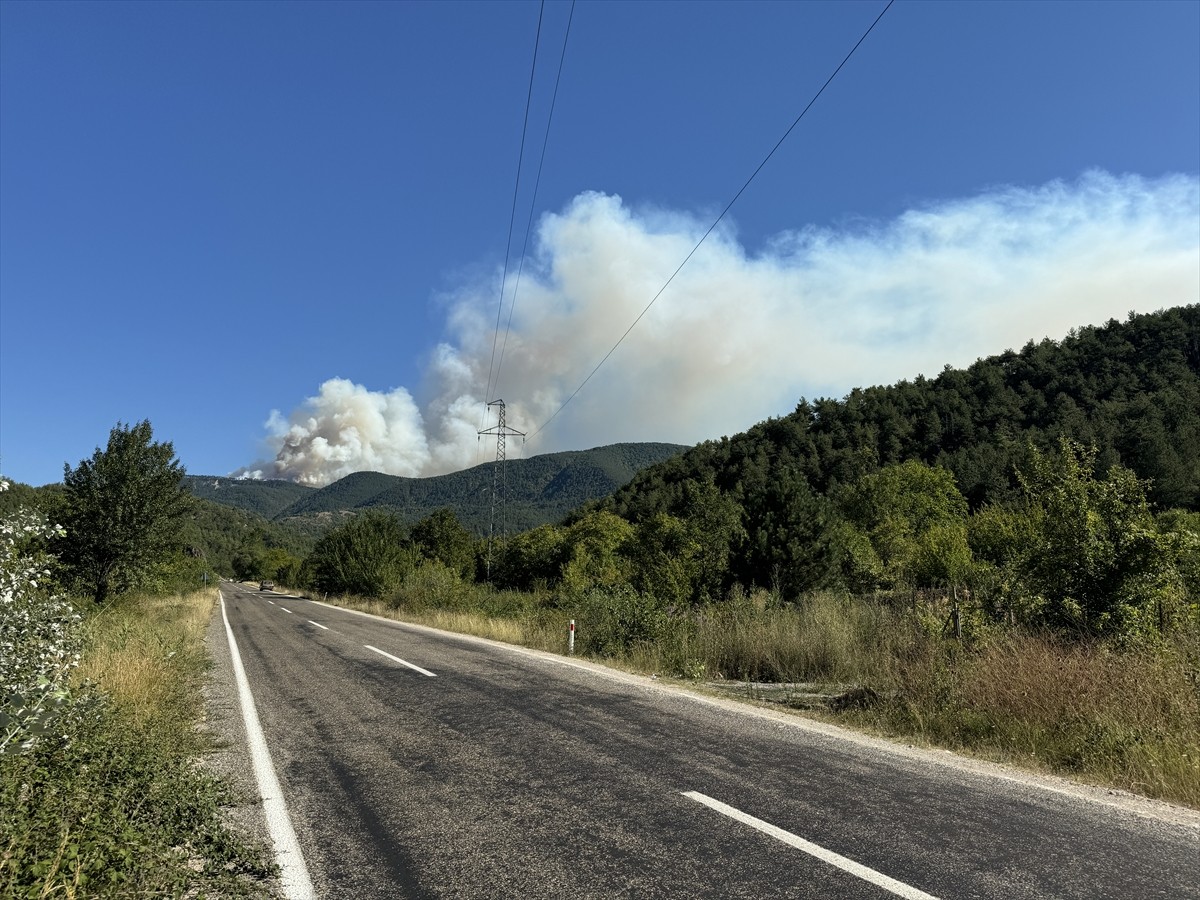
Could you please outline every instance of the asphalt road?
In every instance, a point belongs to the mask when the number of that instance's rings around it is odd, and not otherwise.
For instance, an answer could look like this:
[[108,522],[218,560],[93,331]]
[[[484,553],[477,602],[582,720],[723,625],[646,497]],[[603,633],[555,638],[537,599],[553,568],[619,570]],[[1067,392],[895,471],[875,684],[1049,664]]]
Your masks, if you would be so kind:
[[338,898],[884,898],[896,896],[955,898],[1200,898],[1200,814],[958,761],[949,755],[890,746],[784,715],[741,707],[565,659],[385,621],[296,598],[223,584],[225,605],[287,806],[318,897]]

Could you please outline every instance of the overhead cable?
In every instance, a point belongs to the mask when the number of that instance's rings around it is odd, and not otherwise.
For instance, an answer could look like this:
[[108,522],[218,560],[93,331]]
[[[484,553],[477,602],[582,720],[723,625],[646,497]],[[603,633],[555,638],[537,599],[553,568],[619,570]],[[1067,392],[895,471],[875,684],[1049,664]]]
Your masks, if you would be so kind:
[[485,393],[485,402],[490,398],[493,387],[493,376],[501,317],[504,303],[504,292],[511,252],[511,245],[523,160],[524,148],[528,124],[540,36],[545,4],[543,0],[539,8],[539,16],[536,34],[534,51],[530,74],[520,147],[506,247],[506,253],[501,282],[496,324],[493,336],[493,345],[487,385]]
[[874,29],[896,0],[889,0],[886,5],[807,104],[733,197],[725,206],[700,239],[632,323],[580,384],[550,417],[529,436],[534,437],[546,428],[579,393],[619,347],[714,230],[807,113]]
[[547,120],[545,133],[529,210],[524,240],[503,341],[501,345],[499,360],[496,365],[494,380],[491,382],[499,393],[499,380],[521,280],[525,260],[527,255],[536,203],[556,102],[576,1],[572,0],[565,32],[556,79]]

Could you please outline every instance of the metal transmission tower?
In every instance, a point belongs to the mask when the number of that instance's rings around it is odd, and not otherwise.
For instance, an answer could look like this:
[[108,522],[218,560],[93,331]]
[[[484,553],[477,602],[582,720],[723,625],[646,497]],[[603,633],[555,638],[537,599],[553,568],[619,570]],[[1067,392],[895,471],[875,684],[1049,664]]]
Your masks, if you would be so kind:
[[498,501],[503,515],[504,466],[506,455],[506,436],[516,436],[525,437],[525,433],[508,427],[506,423],[506,405],[502,399],[487,403],[488,407],[498,407],[498,426],[477,432],[481,435],[495,435],[497,443],[496,463],[493,474],[493,486],[489,524],[488,547],[486,564],[488,581],[490,582],[490,575],[495,524]]

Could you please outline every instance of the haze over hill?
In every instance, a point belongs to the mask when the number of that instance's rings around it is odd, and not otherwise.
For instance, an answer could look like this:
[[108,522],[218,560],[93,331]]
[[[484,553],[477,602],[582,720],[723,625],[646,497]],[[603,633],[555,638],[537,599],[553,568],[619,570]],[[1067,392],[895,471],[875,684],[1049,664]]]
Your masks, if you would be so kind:
[[[366,509],[387,509],[411,525],[440,508],[451,508],[463,525],[481,535],[488,531],[496,463],[492,462],[454,473],[426,478],[410,478],[374,472],[355,472],[319,489],[286,481],[189,476],[187,484],[198,497],[259,513],[266,518],[313,532]],[[629,481],[640,470],[681,453],[687,448],[674,444],[638,443],[612,445],[584,451],[569,451],[507,461],[504,465],[500,530],[518,531],[557,521],[587,501],[604,498]]]
[[[634,208],[618,196],[589,191],[541,220],[534,254],[526,261],[497,393],[508,401],[508,424],[530,434],[531,452],[650,438],[688,444],[745,429],[794,403],[801,394],[836,392],[969,363],[979,356],[1129,312],[1193,302],[1200,290],[1196,235],[1200,182],[1185,175],[1151,179],[1091,172],[1075,181],[992,189],[969,198],[928,204],[888,221],[837,229],[806,228],[777,236],[760,252],[742,245],[734,228],[717,228],[602,369],[544,432],[540,430],[664,283],[711,223],[700,215]],[[320,487],[354,471],[373,470],[408,476],[440,475],[478,462],[478,430],[496,423],[485,416],[484,397],[495,340],[495,296],[513,289],[488,271],[446,299],[447,337],[430,352],[421,390],[377,390],[334,373],[289,412],[271,411],[266,441],[271,457],[238,470],[240,475],[289,479]]]

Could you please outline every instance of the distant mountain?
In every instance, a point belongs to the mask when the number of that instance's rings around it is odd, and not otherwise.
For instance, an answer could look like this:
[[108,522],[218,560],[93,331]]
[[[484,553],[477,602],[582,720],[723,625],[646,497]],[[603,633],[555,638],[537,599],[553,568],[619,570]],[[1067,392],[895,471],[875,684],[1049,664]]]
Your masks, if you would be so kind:
[[254,480],[223,477],[190,475],[185,477],[185,484],[195,496],[251,512],[266,519],[272,519],[280,512],[306,495],[315,492],[316,488],[282,480]]
[[[373,472],[357,472],[318,490],[284,481],[258,481],[189,476],[188,483],[194,493],[206,499],[245,509],[311,533],[366,509],[390,510],[410,525],[441,508],[451,508],[465,527],[481,535],[488,531],[496,463],[492,462],[459,472],[426,478],[409,478]],[[584,451],[569,451],[506,461],[502,471],[502,504],[496,527],[511,532],[559,521],[582,504],[608,496],[632,479],[638,471],[672,458],[687,449],[681,445],[657,443],[621,443]]]

